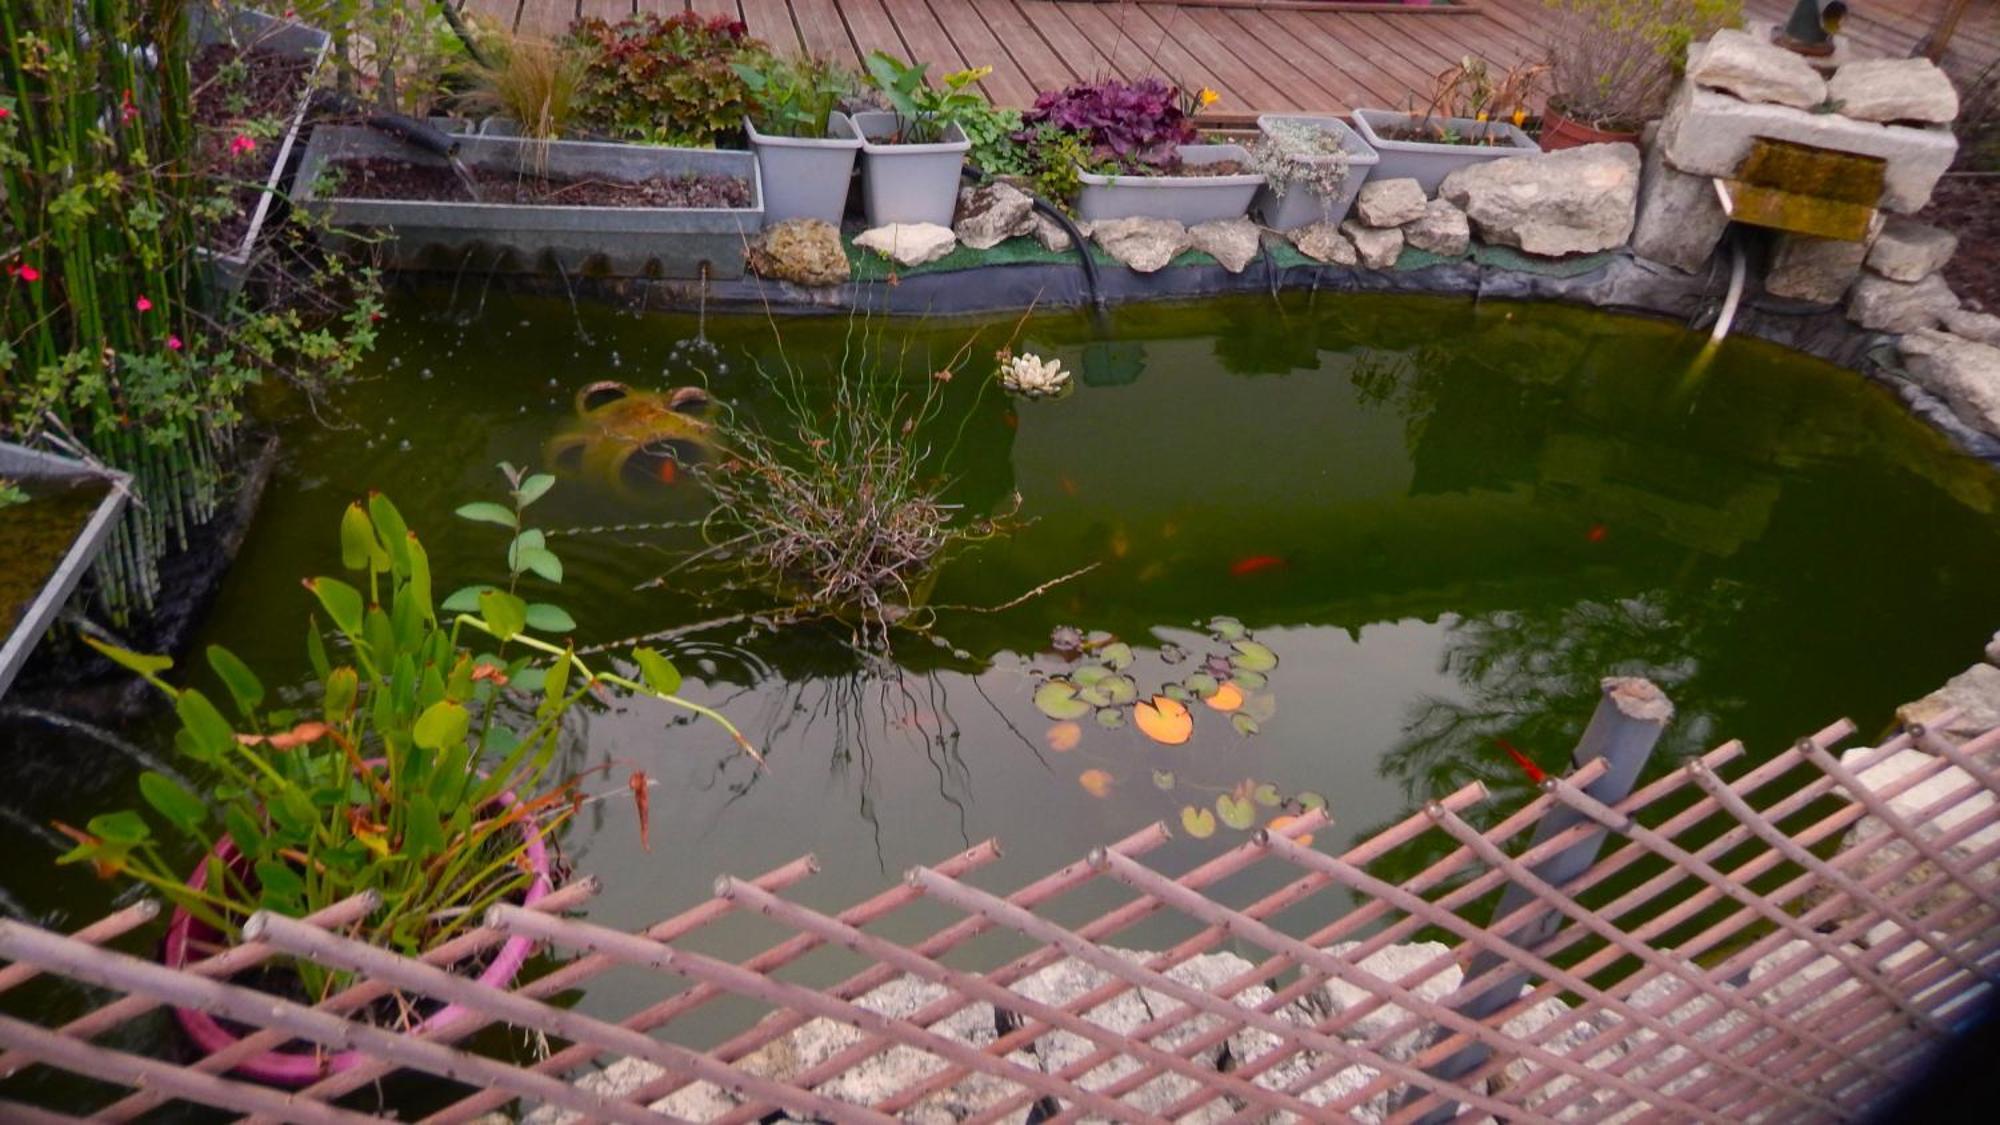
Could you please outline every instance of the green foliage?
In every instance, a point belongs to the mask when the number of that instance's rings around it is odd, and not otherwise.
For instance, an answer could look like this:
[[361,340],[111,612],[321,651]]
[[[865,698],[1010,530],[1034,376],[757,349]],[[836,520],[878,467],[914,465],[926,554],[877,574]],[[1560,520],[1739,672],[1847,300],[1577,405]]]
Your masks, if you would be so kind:
[[989,177],[1006,176],[1032,176],[1035,170],[1033,156],[1027,145],[1015,136],[1023,129],[1019,110],[997,108],[981,101],[978,107],[962,110],[957,119],[971,144],[967,160]]
[[1066,209],[1072,208],[1082,185],[1081,175],[1087,169],[1095,166],[1090,146],[1084,135],[1045,123],[1033,130],[1027,148],[1034,192]]
[[866,66],[873,85],[882,94],[899,118],[899,129],[891,143],[924,144],[937,142],[954,122],[962,125],[966,117],[990,108],[983,97],[967,89],[991,73],[991,66],[962,70],[943,76],[943,90],[927,84],[927,64],[905,63],[879,50],[867,57]]
[[582,122],[589,128],[615,138],[678,146],[713,147],[719,139],[740,136],[742,118],[753,111],[751,88],[734,66],[749,53],[764,51],[740,20],[681,11],[669,17],[650,12],[613,23],[594,18],[577,21],[570,33],[588,56],[580,106]]
[[[346,577],[317,576],[304,583],[319,609],[306,634],[319,691],[273,694],[247,664],[223,648],[208,649],[208,664],[230,700],[231,718],[200,690],[165,681],[173,662],[91,642],[100,652],[171,696],[181,728],[174,742],[179,754],[215,780],[197,793],[160,772],[142,774],[139,795],[167,832],[137,811],[92,817],[59,863],[91,863],[101,875],[132,877],[226,935],[258,908],[299,917],[365,890],[378,893],[381,905],[363,922],[368,940],[416,953],[475,922],[485,907],[528,887],[527,842],[554,834],[576,808],[576,779],[556,776],[565,716],[592,695],[613,687],[710,716],[747,749],[741,735],[717,714],[673,695],[679,678],[665,658],[651,651],[635,656],[649,683],[591,670],[572,650],[535,636],[550,624],[574,625],[565,612],[522,593],[523,580],[560,567],[540,530],[525,527],[525,512],[554,482],[505,467],[511,503],[466,505],[482,523],[504,512],[513,560],[505,586],[467,587],[436,606],[428,553],[389,500],[378,494],[350,505],[339,520],[339,556]],[[208,855],[225,843],[234,859],[207,863],[207,885],[186,886],[168,838],[179,837]],[[301,964],[310,987],[324,972]]]
[[1555,46],[1549,59],[1550,103],[1570,118],[1602,128],[1636,129],[1661,113],[1685,63],[1689,47],[1720,28],[1741,23],[1742,0],[1544,0],[1558,15],[1558,29],[1550,38]]
[[445,17],[445,5],[439,0],[299,0],[285,6],[301,21],[328,31],[334,40],[333,58],[343,90],[382,108],[421,116],[429,112],[444,94],[446,77],[454,64],[467,60],[466,48]]
[[29,499],[28,494],[12,479],[0,477],[0,509],[25,504]]
[[831,115],[860,85],[859,76],[844,68],[818,58],[795,59],[763,52],[746,53],[732,68],[748,87],[754,107],[750,116],[760,133],[783,137],[826,138]]

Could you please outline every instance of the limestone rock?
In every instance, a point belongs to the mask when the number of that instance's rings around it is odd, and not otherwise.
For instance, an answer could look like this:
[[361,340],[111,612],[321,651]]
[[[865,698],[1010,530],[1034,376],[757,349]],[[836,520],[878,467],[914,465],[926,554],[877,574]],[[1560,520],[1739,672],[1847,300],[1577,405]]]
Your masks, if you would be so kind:
[[1426,202],[1422,215],[1402,227],[1406,242],[1417,249],[1444,257],[1456,258],[1466,254],[1470,246],[1470,224],[1465,213],[1447,200],[1439,199]]
[[855,246],[875,251],[900,265],[908,267],[924,264],[942,258],[956,247],[957,239],[950,229],[936,224],[926,223],[908,224],[894,223],[865,231],[855,239]]
[[1703,88],[1726,91],[1748,102],[1782,105],[1804,109],[1819,105],[1827,99],[1827,83],[1803,57],[1745,30],[1725,29],[1717,31],[1707,44],[1693,51],[1687,67],[1688,78]]
[[1400,226],[1420,218],[1424,213],[1426,200],[1424,191],[1416,178],[1405,177],[1385,180],[1370,180],[1363,185],[1355,201],[1355,210],[1362,222],[1369,227],[1383,228]]
[[1711,259],[1729,222],[1710,177],[1686,174],[1670,166],[1663,157],[1663,146],[1655,142],[1648,147],[1643,166],[1636,219],[1631,241],[1635,254],[1689,273],[1701,271]]
[[2000,632],[1996,632],[1985,648],[1984,652],[1987,662],[1991,665],[2000,666]]
[[1261,228],[1246,218],[1201,223],[1187,229],[1192,248],[1213,256],[1229,273],[1240,274],[1258,256],[1261,246]]
[[1341,223],[1339,229],[1354,245],[1361,264],[1370,269],[1387,269],[1393,267],[1401,253],[1404,243],[1403,231],[1398,228],[1375,229],[1349,217]]
[[1869,330],[1903,333],[1936,326],[1945,312],[1959,307],[1960,302],[1941,277],[1934,274],[1917,283],[1905,283],[1865,274],[1849,293],[1848,316]]
[[1764,282],[1764,289],[1772,295],[1824,304],[1837,303],[1859,277],[1870,248],[1868,242],[1824,238],[1792,233],[1781,233],[1776,238],[1774,251]]
[[[2000,437],[2000,348],[1929,329],[1918,329],[1904,338],[1900,344],[1906,368],[1914,380],[1944,400],[1963,422],[1987,433]],[[2000,684],[1993,695],[1996,725],[2000,725]]]
[[1074,244],[1074,240],[1061,224],[1054,219],[1037,211],[1031,214],[1034,227],[1033,234],[1039,244],[1046,250],[1053,252],[1060,252],[1070,250]]
[[1896,715],[1900,722],[1932,724],[1948,710],[1960,711],[1959,717],[1941,729],[1947,736],[1963,739],[2000,725],[2000,669],[1988,664],[1977,664],[1954,676],[1938,689],[1920,699],[1898,708]]
[[1990,313],[1976,312],[1969,309],[1953,309],[1942,312],[1941,317],[1945,329],[1953,334],[1978,343],[2000,346],[2000,317]]
[[1191,245],[1187,228],[1176,221],[1150,218],[1126,218],[1095,223],[1092,238],[1113,258],[1139,273],[1151,273],[1165,267],[1173,258]]
[[1345,266],[1356,266],[1360,261],[1354,245],[1335,223],[1320,221],[1287,232],[1295,247],[1306,256],[1320,262]]
[[747,254],[748,267],[757,275],[807,286],[826,286],[839,284],[850,279],[851,266],[837,227],[820,219],[796,218],[777,223],[765,229],[752,241]]
[[1827,84],[1827,94],[1843,116],[1871,122],[1918,122],[1928,124],[1948,124],[1959,112],[1959,98],[1952,82],[1938,66],[1927,58],[1915,58],[1858,60],[1841,65]]
[[1035,230],[1032,197],[1009,184],[997,182],[961,191],[953,232],[961,244],[977,250],[989,249],[1012,237],[1031,235]]
[[[695,1082],[650,1105],[651,1109],[682,1120],[707,1121],[738,1108],[738,1100],[708,1082]],[[587,1074],[575,1083],[580,1089],[608,1098],[623,1098],[665,1074],[664,1070],[651,1062],[633,1057],[624,1057],[599,1071]],[[522,1117],[522,1125],[566,1125],[581,1118],[580,1114],[551,1105],[543,1105]]]
[[1455,170],[1441,183],[1439,196],[1464,209],[1483,240],[1491,243],[1516,247],[1528,253],[1549,256],[1596,252],[1622,246],[1633,232],[1642,160],[1635,146],[1621,143],[1589,145],[1551,153],[1481,162]]
[[[1451,960],[1449,947],[1437,941],[1388,945],[1359,961],[1361,969],[1387,981],[1397,981],[1441,959],[1442,965],[1411,990],[1419,1000],[1437,1001],[1455,991],[1463,980],[1463,970]],[[1375,994],[1334,978],[1300,1000],[1321,1020],[1339,1015],[1373,999]],[[1365,1041],[1387,1032],[1410,1017],[1410,1013],[1393,1004],[1382,1004],[1342,1028],[1337,1034],[1350,1041]],[[1410,1058],[1420,1046],[1426,1030],[1421,1026],[1389,1043],[1384,1050],[1385,1057],[1399,1061]],[[1328,947],[1327,952],[1344,957],[1360,942],[1343,942]]]
[[1868,267],[1877,273],[1896,281],[1914,283],[1941,269],[1956,251],[1958,238],[1951,232],[1898,215],[1886,223],[1866,259]]
[[1778,105],[1752,104],[1684,81],[1670,102],[1659,133],[1665,161],[1678,171],[1701,176],[1734,176],[1758,138],[1769,138],[1883,158],[1887,162],[1881,207],[1896,213],[1914,213],[1927,203],[1940,176],[1949,168],[1957,152],[1957,141],[1949,129],[1933,126],[1917,127],[1878,124]]
[[[1918,748],[1903,750],[1859,773],[1858,781],[1876,791],[1915,775],[1929,774],[1923,780],[1886,799],[1890,811],[1915,828],[1921,838],[1935,840],[1974,819],[1990,816],[1996,797],[1965,772]],[[1848,873],[1864,881],[1877,872],[1910,859],[1916,853],[1909,843],[1893,839],[1868,852]],[[2000,841],[2000,823],[1992,823],[1944,849],[1946,857],[1962,867],[1969,865],[1972,858]],[[1942,875],[1927,859],[1876,890],[1891,901]],[[1965,897],[1966,891],[1945,887],[1906,908],[1912,917],[1919,919]],[[1871,814],[1855,824],[1842,843],[1846,849],[1893,829]],[[2000,860],[1990,860],[1972,871],[1974,877],[1987,884],[2000,877]],[[1853,770],[1876,751],[1862,746],[1841,755],[1842,764]],[[1936,814],[1930,806],[1969,786],[1970,794]],[[1981,665],[1989,671],[2000,677],[2000,670]]]

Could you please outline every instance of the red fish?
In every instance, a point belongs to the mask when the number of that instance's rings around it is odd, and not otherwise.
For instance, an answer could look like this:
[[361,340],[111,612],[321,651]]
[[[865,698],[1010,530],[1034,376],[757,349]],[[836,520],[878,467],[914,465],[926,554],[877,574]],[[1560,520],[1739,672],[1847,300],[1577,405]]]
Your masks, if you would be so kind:
[[678,474],[676,462],[671,459],[665,459],[660,462],[657,472],[658,479],[661,483],[670,485],[676,482]]
[[1495,738],[1496,744],[1510,756],[1526,775],[1532,784],[1539,785],[1546,780],[1547,774],[1528,757],[1504,739]]
[[649,785],[646,773],[635,770],[627,780],[634,799],[638,821],[638,828],[643,851],[650,853],[649,830]]
[[1288,564],[1284,558],[1272,555],[1251,555],[1240,559],[1230,565],[1229,572],[1234,577],[1243,578],[1268,570],[1285,568]]
[[1589,542],[1596,543],[1603,542],[1608,534],[1608,529],[1603,523],[1592,524],[1585,536]]

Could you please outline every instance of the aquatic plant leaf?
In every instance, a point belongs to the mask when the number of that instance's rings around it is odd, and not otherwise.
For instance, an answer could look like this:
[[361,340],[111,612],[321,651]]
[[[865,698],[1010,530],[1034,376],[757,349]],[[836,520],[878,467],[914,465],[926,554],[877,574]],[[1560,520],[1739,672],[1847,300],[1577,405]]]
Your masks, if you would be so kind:
[[553,475],[545,473],[537,473],[529,476],[523,480],[515,495],[520,506],[525,508],[540,499],[557,481]]
[[476,501],[461,505],[454,513],[461,518],[477,522],[485,522],[512,529],[517,527],[516,513],[503,505],[489,501]]
[[261,900],[274,906],[302,899],[306,890],[302,877],[288,862],[276,859],[259,860],[253,865]]
[[215,761],[235,743],[235,733],[230,724],[208,698],[196,689],[188,689],[179,693],[175,700],[175,710],[194,749],[201,754],[205,754],[204,761]]
[[1232,617],[1218,616],[1211,619],[1208,626],[1211,632],[1220,639],[1226,641],[1234,641],[1247,637],[1247,631],[1240,621]]
[[218,645],[210,645],[206,651],[207,661],[230,693],[240,712],[247,720],[265,698],[264,686],[248,665],[228,649]]
[[522,568],[533,573],[550,582],[559,583],[563,581],[563,567],[557,555],[543,547],[525,547],[518,552],[519,564]]
[[633,657],[649,687],[662,694],[671,695],[678,691],[682,683],[682,677],[677,668],[664,656],[652,649],[642,647],[634,650]]
[[152,771],[144,771],[139,778],[139,788],[146,802],[183,832],[192,833],[206,818],[207,806],[197,797],[165,775]]
[[1181,684],[1176,683],[1164,685],[1159,693],[1181,702],[1191,702],[1194,698],[1194,694]]
[[1103,630],[1091,630],[1084,638],[1085,646],[1092,649],[1100,648],[1113,642],[1115,638],[1113,634]]
[[1107,696],[1113,705],[1122,705],[1134,702],[1138,697],[1137,683],[1128,676],[1118,675],[1105,679],[1098,688]]
[[1188,658],[1188,652],[1184,647],[1174,642],[1167,642],[1160,647],[1158,655],[1162,662],[1169,665],[1180,664]]
[[1150,701],[1138,703],[1135,709],[1135,721],[1141,732],[1157,742],[1168,745],[1179,745],[1188,741],[1192,734],[1193,724],[1186,707],[1182,703],[1162,695],[1156,695]]
[[343,513],[340,525],[340,541],[343,564],[347,569],[358,571],[371,568],[382,570],[388,567],[388,555],[377,539],[373,524],[359,501],[350,504]]
[[1099,654],[1100,660],[1115,672],[1121,670],[1133,663],[1134,655],[1130,646],[1122,641],[1105,646]]
[[1303,791],[1294,797],[1303,810],[1310,811],[1327,808],[1327,799],[1317,792],[1309,791]]
[[412,729],[413,740],[421,748],[435,750],[456,746],[464,740],[469,730],[470,715],[462,705],[449,701],[442,701],[432,705],[419,715]]
[[1253,736],[1259,732],[1260,726],[1254,718],[1240,711],[1230,716],[1232,725],[1240,734],[1246,737]]
[[1080,687],[1092,687],[1115,674],[1110,669],[1098,664],[1083,664],[1070,671],[1069,680]]
[[1185,805],[1181,813],[1181,824],[1190,836],[1197,839],[1205,839],[1213,835],[1216,829],[1216,818],[1208,809]]
[[1109,707],[1112,701],[1110,694],[1100,685],[1087,686],[1078,691],[1077,699],[1095,708]]
[[406,545],[409,537],[409,528],[399,511],[386,496],[378,492],[371,492],[368,497],[368,509],[375,528],[395,567],[404,569],[408,564]]
[[1276,787],[1268,783],[1257,785],[1253,790],[1251,795],[1254,802],[1266,807],[1277,807],[1281,802],[1282,798]]
[[1079,785],[1093,797],[1107,798],[1115,780],[1110,774],[1100,769],[1090,769],[1082,772],[1078,778]]
[[1219,682],[1215,677],[1203,672],[1198,672],[1190,675],[1182,681],[1185,688],[1195,696],[1204,699],[1215,694],[1219,686]]
[[1164,791],[1173,789],[1176,780],[1175,775],[1172,771],[1155,769],[1152,773],[1153,782],[1156,788]]
[[363,613],[363,600],[361,594],[352,586],[333,578],[318,577],[305,580],[305,585],[318,599],[338,629],[353,637],[362,631]]
[[577,628],[577,624],[569,613],[557,606],[545,603],[530,603],[526,610],[526,622],[529,627],[546,632],[571,632]]
[[1276,696],[1268,692],[1258,692],[1247,696],[1241,711],[1260,723],[1268,721],[1275,715],[1277,704]]
[[1262,673],[1238,669],[1231,675],[1231,681],[1246,692],[1253,691],[1258,691],[1268,686],[1268,677]]
[[1114,707],[1107,707],[1097,710],[1095,717],[1098,725],[1106,729],[1118,729],[1124,726],[1125,720],[1123,711]]
[[1275,668],[1278,662],[1276,654],[1272,650],[1258,642],[1250,640],[1238,640],[1231,643],[1235,654],[1230,661],[1240,670],[1260,673],[1269,671]]
[[[1280,834],[1289,835],[1288,829],[1300,821],[1300,817],[1288,815],[1282,815],[1272,819],[1267,826],[1274,834]],[[1289,837],[1300,846],[1311,846],[1313,839],[1312,833],[1305,833]]]
[[1244,831],[1254,826],[1256,819],[1255,807],[1249,799],[1232,794],[1224,794],[1217,797],[1215,807],[1222,822],[1233,829]]
[[526,602],[518,596],[496,589],[481,592],[478,596],[479,606],[484,623],[497,639],[504,642],[519,634],[526,625]]
[[1034,704],[1045,716],[1055,720],[1075,720],[1088,714],[1093,710],[1092,705],[1077,698],[1078,694],[1077,688],[1067,681],[1052,680],[1043,684],[1035,693]]
[[118,646],[109,644],[85,634],[82,639],[93,649],[116,664],[149,680],[155,680],[158,673],[171,669],[175,663],[170,657],[138,653]]
[[1064,753],[1074,750],[1080,743],[1082,731],[1080,726],[1074,722],[1065,721],[1056,723],[1050,727],[1045,736],[1045,741],[1051,750],[1060,753]]
[[1218,685],[1216,691],[1204,698],[1203,702],[1213,710],[1226,713],[1235,711],[1243,705],[1244,694],[1238,685],[1232,682]]
[[445,599],[440,608],[447,613],[476,613],[479,608],[479,598],[484,592],[498,590],[498,587],[486,584],[463,587],[455,591]]

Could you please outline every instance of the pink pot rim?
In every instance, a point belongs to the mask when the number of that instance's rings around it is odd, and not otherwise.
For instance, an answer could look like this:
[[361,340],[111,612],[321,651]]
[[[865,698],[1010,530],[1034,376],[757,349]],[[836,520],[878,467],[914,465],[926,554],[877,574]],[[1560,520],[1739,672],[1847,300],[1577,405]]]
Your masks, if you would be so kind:
[[[234,1075],[269,1084],[299,1088],[360,1064],[367,1057],[360,1050],[296,1052],[272,1050],[245,1059],[231,1069]],[[171,1010],[176,1021],[204,1055],[212,1055],[238,1042],[240,1037],[222,1026],[212,1015],[199,1009],[176,1007]],[[476,978],[480,984],[497,989],[507,988],[532,953],[534,941],[519,935],[505,940],[493,962]],[[530,906],[553,891],[550,861],[541,833],[530,820],[522,824],[526,857],[535,876],[523,898]],[[188,964],[189,946],[197,920],[177,906],[171,915],[160,960],[170,968]],[[440,1028],[466,1016],[468,1009],[450,1003],[408,1030],[413,1034]],[[237,851],[225,835],[210,853],[227,862]],[[206,885],[207,866],[204,862],[187,880],[188,887],[199,889]],[[498,797],[503,809],[519,802],[511,789]]]

